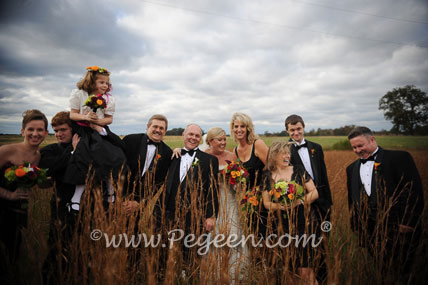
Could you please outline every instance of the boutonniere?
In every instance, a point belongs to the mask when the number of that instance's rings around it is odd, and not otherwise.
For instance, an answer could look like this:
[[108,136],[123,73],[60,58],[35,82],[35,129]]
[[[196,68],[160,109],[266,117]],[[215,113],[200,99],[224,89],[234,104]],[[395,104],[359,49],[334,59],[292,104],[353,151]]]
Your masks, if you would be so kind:
[[194,160],[195,161],[193,161],[191,166],[194,167],[200,166],[199,165],[200,161],[199,160],[196,156]]
[[160,154],[157,154],[155,158],[156,162],[157,161],[162,157]]
[[315,149],[311,149],[311,155],[313,159],[315,153]]
[[381,164],[380,162],[376,162],[375,161],[374,166],[375,173],[377,173]]

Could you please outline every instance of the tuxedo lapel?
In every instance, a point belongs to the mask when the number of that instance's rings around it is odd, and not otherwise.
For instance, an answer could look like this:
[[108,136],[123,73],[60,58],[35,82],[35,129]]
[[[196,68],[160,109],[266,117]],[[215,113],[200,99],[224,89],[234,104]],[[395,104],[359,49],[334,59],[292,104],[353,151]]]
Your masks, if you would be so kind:
[[140,143],[139,156],[141,171],[144,169],[145,165],[146,156],[147,152],[147,135],[143,135]]
[[376,171],[376,164],[378,163],[382,163],[383,159],[384,153],[383,149],[379,147],[379,149],[376,155],[375,162],[375,164],[373,168],[371,184],[371,194],[372,194],[374,199],[376,199],[377,192],[377,188],[379,180],[380,179],[378,171]]
[[303,167],[303,163],[302,161],[295,145],[292,145],[291,148],[291,156],[293,161],[294,159],[294,165],[302,165]]
[[312,171],[314,176],[313,178],[315,185],[318,185],[320,178],[319,168],[316,166],[319,165],[319,164],[317,156],[313,155],[312,156],[312,151],[316,149],[315,148],[311,141],[306,141],[307,143],[307,150],[309,155]]
[[172,162],[170,168],[170,170],[168,176],[166,188],[167,195],[169,195],[172,193],[172,189],[176,189],[180,183],[179,177],[179,173],[180,169],[181,158],[175,158]]

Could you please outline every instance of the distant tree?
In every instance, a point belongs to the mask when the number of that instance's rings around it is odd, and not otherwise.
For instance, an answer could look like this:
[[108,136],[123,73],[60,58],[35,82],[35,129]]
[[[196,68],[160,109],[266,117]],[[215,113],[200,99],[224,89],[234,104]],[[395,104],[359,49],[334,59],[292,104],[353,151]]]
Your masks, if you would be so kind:
[[184,133],[184,128],[174,128],[172,129],[167,131],[166,134],[167,135],[174,136],[178,136],[182,135],[183,131]]
[[428,118],[428,98],[426,93],[412,85],[408,85],[400,88],[395,88],[391,91],[387,92],[379,101],[379,110],[383,110],[385,119],[392,121],[393,125],[391,131],[396,133],[403,132],[413,135],[416,130],[421,130],[426,129]]

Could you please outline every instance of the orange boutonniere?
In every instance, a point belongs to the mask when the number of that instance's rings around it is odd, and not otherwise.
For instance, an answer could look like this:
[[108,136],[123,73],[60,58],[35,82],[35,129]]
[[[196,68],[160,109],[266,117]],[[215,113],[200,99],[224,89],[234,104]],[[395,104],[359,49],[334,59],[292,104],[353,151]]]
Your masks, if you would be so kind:
[[376,162],[374,164],[374,169],[376,173],[378,171],[381,164],[382,163]]
[[311,149],[311,153],[312,157],[313,157],[315,153],[315,149]]
[[160,154],[157,154],[155,159],[158,160],[162,157],[161,156]]

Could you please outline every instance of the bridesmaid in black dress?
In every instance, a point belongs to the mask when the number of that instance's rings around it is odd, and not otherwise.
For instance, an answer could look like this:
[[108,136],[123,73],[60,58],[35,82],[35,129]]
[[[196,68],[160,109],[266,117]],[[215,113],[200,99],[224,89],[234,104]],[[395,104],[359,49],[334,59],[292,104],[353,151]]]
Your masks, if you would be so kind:
[[48,121],[44,114],[38,110],[27,110],[23,115],[21,135],[24,137],[24,141],[20,143],[8,144],[0,147],[0,206],[0,266],[2,266],[3,258],[9,256],[9,262],[14,263],[18,255],[21,239],[21,229],[26,227],[27,223],[27,210],[22,203],[26,204],[30,194],[25,190],[20,188],[14,183],[10,184],[6,182],[4,175],[7,168],[11,166],[27,163],[38,165],[40,158],[39,146],[48,134]]
[[[230,123],[230,131],[231,135],[238,144],[234,151],[236,155],[240,160],[249,173],[249,182],[246,186],[250,189],[260,185],[263,170],[267,158],[268,148],[263,140],[259,139],[254,130],[254,126],[251,119],[247,114],[237,112],[232,115]],[[249,230],[255,233],[264,236],[266,232],[266,211],[261,204],[259,213],[254,213],[252,219],[252,229]]]
[[[305,234],[310,235],[313,231],[310,226],[313,219],[309,214],[310,204],[318,198],[318,192],[311,177],[301,165],[294,166],[290,165],[290,150],[288,142],[274,142],[269,149],[267,164],[263,176],[262,189],[263,187],[263,205],[270,211],[274,211],[273,231],[279,235],[288,234],[293,237],[297,235],[300,237]],[[300,246],[296,249],[292,246],[285,249],[288,253],[292,252],[291,256],[295,258],[294,262],[297,272],[304,284],[317,284],[314,271],[311,264],[313,253],[313,249],[309,242],[305,247]],[[297,199],[293,201],[290,205],[284,205],[271,201],[271,196],[269,192],[278,181],[283,181],[288,182],[293,181],[305,188],[304,201]],[[306,211],[309,215],[304,215]]]

